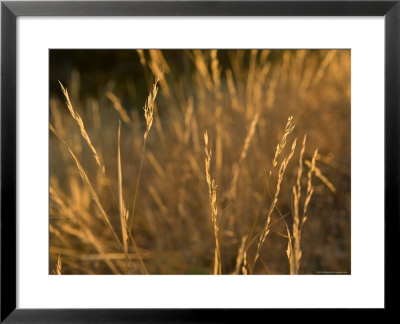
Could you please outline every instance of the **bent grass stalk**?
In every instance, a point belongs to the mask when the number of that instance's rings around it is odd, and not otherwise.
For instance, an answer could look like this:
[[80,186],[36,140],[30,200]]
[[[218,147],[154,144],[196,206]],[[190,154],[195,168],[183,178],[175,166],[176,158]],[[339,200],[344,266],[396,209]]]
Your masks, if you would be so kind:
[[[332,193],[336,193],[336,189],[334,185],[329,181],[327,177],[323,175],[320,169],[316,166],[314,166],[314,175],[321,180]],[[310,169],[312,165],[310,161],[306,159],[305,163]]]
[[68,90],[64,87],[60,81],[59,82],[60,86],[63,93],[65,97],[67,106],[69,110],[71,115],[78,125],[80,129],[83,138],[92,152],[95,159],[103,174],[105,173],[105,167],[103,163],[101,162],[98,154],[95,148],[92,143],[90,138],[86,131],[84,123],[81,117],[80,116],[73,107],[69,97]]

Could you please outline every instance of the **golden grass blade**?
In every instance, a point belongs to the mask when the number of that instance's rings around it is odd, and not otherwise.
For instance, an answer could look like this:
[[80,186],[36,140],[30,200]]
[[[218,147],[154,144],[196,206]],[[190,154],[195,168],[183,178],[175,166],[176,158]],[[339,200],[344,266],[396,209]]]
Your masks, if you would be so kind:
[[143,259],[141,255],[141,253],[136,243],[135,237],[134,239],[131,229],[129,232],[129,237],[131,241],[135,252],[139,261],[141,266],[144,273],[145,274],[149,274],[149,273],[146,266],[145,265]]
[[299,209],[301,193],[301,180],[303,165],[303,157],[305,149],[306,141],[306,134],[303,139],[301,151],[300,150],[299,165],[297,175],[296,186],[293,186],[293,222],[292,229],[294,241],[293,245],[291,241],[287,243],[290,244],[292,248],[291,255],[288,254],[291,271],[291,275],[293,271],[293,273],[297,274],[299,270],[302,253],[300,244],[301,240],[301,223]]
[[150,130],[153,123],[154,109],[155,100],[157,95],[158,89],[158,87],[159,77],[157,77],[152,89],[148,97],[144,107],[144,112],[146,123],[146,129],[144,135],[144,140],[146,140]]
[[141,49],[137,49],[137,52],[139,56],[140,62],[143,67],[146,67],[146,59],[144,53],[145,52]]
[[150,185],[148,189],[150,194],[154,200],[156,204],[159,208],[162,214],[165,216],[168,214],[168,209],[164,204],[160,196],[154,186]]
[[193,98],[191,97],[188,102],[187,108],[185,114],[184,122],[185,128],[183,138],[183,142],[186,144],[188,144],[191,133],[191,127],[190,127],[193,114],[194,107],[193,106]]
[[301,195],[301,180],[303,165],[303,158],[305,150],[306,140],[306,135],[304,135],[302,146],[300,153],[299,160],[299,164],[296,182],[298,199],[300,199]]
[[148,160],[153,167],[156,172],[158,175],[158,176],[162,178],[165,177],[165,173],[166,174],[164,170],[154,155],[154,154],[149,151],[147,151],[146,154],[146,156]]
[[58,275],[62,275],[62,264],[60,254],[58,256],[56,268],[56,274]]
[[250,53],[250,58],[249,67],[246,86],[246,102],[249,106],[253,104],[253,100],[252,99],[255,80],[256,66],[256,61],[258,53],[258,49],[252,49]]
[[110,91],[109,90],[106,94],[107,97],[113,104],[114,109],[116,110],[120,117],[126,124],[130,124],[131,122],[131,120],[126,111],[123,107],[118,97],[114,96],[116,95]]
[[95,129],[98,130],[101,128],[101,120],[99,110],[99,106],[98,102],[93,100],[91,105],[93,124]]
[[193,50],[193,60],[198,72],[199,72],[205,85],[210,92],[214,91],[213,90],[213,83],[212,78],[208,70],[208,64],[207,60],[205,56],[201,50]]
[[271,80],[269,83],[269,84],[266,96],[267,96],[266,107],[270,111],[273,107],[275,103],[276,93],[277,84],[278,84],[276,80]]
[[255,132],[257,125],[259,121],[260,113],[256,112],[253,118],[248,132],[243,145],[238,162],[234,165],[233,170],[233,175],[229,192],[231,200],[236,198],[237,184],[240,172],[240,168],[243,162],[246,158],[247,156],[247,152],[253,137],[254,137]]
[[[318,177],[327,187],[332,193],[336,193],[336,189],[332,183],[323,175],[321,171],[318,167],[314,166],[314,175]],[[311,162],[307,160],[306,159],[305,163],[310,169],[311,167]]]
[[247,275],[248,274],[247,267],[247,253],[248,252],[244,251],[243,258],[243,262],[242,271],[243,275]]
[[240,112],[239,104],[236,87],[234,82],[232,70],[231,71],[230,69],[226,71],[226,76],[227,84],[229,92],[231,99],[232,108],[236,111]]
[[170,68],[161,51],[153,49],[148,51],[150,55],[150,57],[149,66],[153,74],[155,75],[162,86],[162,90],[164,93],[168,98],[168,99],[173,100],[173,98],[171,95],[171,91],[167,82],[164,76],[164,73],[167,74],[170,72]]
[[275,154],[273,161],[273,166],[276,167],[277,165],[277,159],[280,154],[284,148],[286,144],[286,139],[288,135],[292,132],[295,126],[293,123],[293,116],[290,116],[288,119],[283,136],[280,143],[277,146]]
[[236,260],[236,264],[234,272],[231,274],[239,274],[240,269],[243,262],[245,262],[247,261],[244,261],[245,253],[245,247],[248,235],[244,235],[241,240],[241,243],[239,248],[238,253]]
[[125,206],[123,195],[122,175],[121,156],[121,146],[120,142],[121,132],[121,121],[119,121],[118,136],[118,189],[119,203],[120,219],[122,236],[124,248],[125,253],[128,253],[128,227],[127,223],[128,217],[128,212]]
[[218,98],[220,89],[221,82],[220,78],[221,70],[219,66],[219,62],[217,54],[218,50],[214,49],[210,51],[211,61],[211,67],[212,77],[214,85],[214,88],[216,92],[216,95]]
[[[73,249],[69,249],[61,247],[55,246],[50,246],[50,254],[57,254],[62,253],[62,254],[74,259],[86,261],[90,262],[94,262],[106,260],[110,260],[117,261],[126,259],[126,255],[123,253],[108,253],[104,254],[96,253],[82,254]],[[152,253],[148,251],[143,251],[142,249],[141,254],[146,258],[152,258]],[[135,259],[139,258],[135,253],[130,253],[128,258]]]
[[300,220],[299,205],[300,205],[301,189],[302,161],[305,148],[306,138],[304,136],[302,148],[300,153],[298,174],[297,177],[297,187],[293,186],[293,223],[292,228],[294,243],[292,241],[289,230],[287,227],[288,237],[288,245],[287,254],[289,261],[291,274],[298,274],[300,268],[302,256],[301,243],[302,228],[307,218],[306,212],[313,193],[313,189],[311,181],[313,171],[315,174],[315,161],[319,150],[315,150],[312,160],[309,167],[307,186],[302,218]]
[[312,184],[312,174],[313,174],[315,170],[315,166],[316,158],[318,153],[318,149],[317,148],[314,152],[311,162],[311,165],[308,172],[307,179],[308,179],[307,184],[307,189],[303,212],[302,222],[301,226],[303,226],[307,219],[307,209],[311,199],[314,190]]
[[103,163],[101,162],[98,154],[90,139],[90,138],[86,131],[84,123],[82,119],[79,114],[75,111],[73,107],[69,97],[68,90],[64,87],[60,81],[59,81],[62,91],[66,99],[67,106],[73,119],[76,121],[80,129],[82,137],[86,142],[92,153],[98,165],[104,174],[105,172],[105,167]]
[[316,85],[320,82],[323,77],[325,73],[327,68],[333,60],[337,52],[337,50],[330,50],[325,57],[320,66],[313,80],[312,81],[312,85]]
[[213,225],[215,241],[214,262],[214,274],[222,274],[221,267],[220,247],[219,243],[219,239],[218,235],[219,229],[217,221],[217,214],[218,216],[217,206],[216,185],[214,179],[211,178],[211,171],[210,173],[211,165],[211,156],[212,154],[208,147],[208,134],[206,130],[204,133],[205,153],[206,157],[205,158],[205,162],[206,180],[208,185],[209,199],[210,206],[211,210],[211,218]]
[[288,244],[286,252],[288,257],[290,269],[290,274],[292,275],[297,274],[296,267],[295,255],[294,254],[292,240],[289,229],[286,225],[287,234],[288,238]]

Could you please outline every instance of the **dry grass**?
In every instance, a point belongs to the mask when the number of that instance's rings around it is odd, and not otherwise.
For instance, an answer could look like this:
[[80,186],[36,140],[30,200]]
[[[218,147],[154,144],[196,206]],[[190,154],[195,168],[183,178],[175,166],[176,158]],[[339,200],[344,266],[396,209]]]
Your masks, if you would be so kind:
[[57,275],[61,275],[62,273],[62,264],[60,255],[58,255],[57,263],[55,272]]
[[216,191],[217,187],[215,183],[215,180],[211,178],[211,156],[212,154],[208,147],[208,134],[206,130],[204,134],[205,150],[205,165],[206,179],[208,186],[209,201],[210,205],[211,213],[211,218],[213,226],[215,240],[214,263],[214,269],[213,274],[221,274],[221,259],[219,241],[219,229],[217,221],[218,214],[217,203],[217,196]]
[[[51,91],[50,108],[50,272],[57,274],[296,274],[324,271],[350,272],[350,52],[345,50],[189,50],[181,51],[139,50],[132,53],[136,75],[120,83],[116,72],[107,83],[99,82],[96,93],[79,86],[79,73],[71,72],[71,79],[56,75],[68,86]],[[51,73],[58,74],[57,63],[51,55]],[[297,144],[297,137],[302,139],[301,147]]]
[[[296,147],[297,138],[295,138],[292,144],[291,149],[287,157],[282,160],[278,173],[278,177],[274,196],[267,215],[265,224],[259,239],[255,256],[252,268],[254,267],[260,255],[260,251],[263,244],[267,236],[270,232],[271,217],[277,205],[282,182],[287,167],[289,162],[293,155]],[[277,146],[273,162],[273,166],[276,167],[277,163],[277,159],[280,154],[284,148],[286,144],[286,139],[288,135],[294,130],[293,119],[291,115],[288,119],[285,129],[284,134],[281,141]]]
[[311,163],[309,163],[309,169],[307,179],[306,197],[304,203],[303,212],[301,218],[299,210],[301,195],[301,179],[303,168],[303,159],[306,143],[306,136],[304,136],[299,159],[299,164],[297,176],[296,186],[293,186],[293,220],[292,231],[293,239],[292,237],[288,227],[287,226],[288,243],[287,254],[289,262],[291,274],[298,274],[300,267],[302,255],[301,244],[301,236],[304,224],[307,219],[307,209],[314,191],[312,184],[312,176],[316,169],[315,163],[318,150],[315,150]]
[[121,231],[124,248],[124,252],[128,254],[128,250],[129,230],[128,225],[129,213],[125,205],[123,196],[122,177],[121,154],[120,146],[121,128],[121,123],[119,123],[118,134],[118,187],[119,207],[121,227]]
[[123,107],[119,99],[110,91],[109,90],[106,94],[107,98],[113,103],[113,106],[120,116],[121,120],[123,120],[125,123],[130,124],[131,122],[131,120],[127,112],[126,111]]
[[79,126],[83,139],[84,139],[91,150],[96,161],[98,165],[104,173],[105,171],[105,166],[101,162],[98,154],[91,141],[89,136],[86,131],[85,126],[82,119],[79,114],[75,111],[73,107],[69,97],[68,90],[63,86],[61,82],[59,82],[61,88],[66,100],[67,106],[71,115]]

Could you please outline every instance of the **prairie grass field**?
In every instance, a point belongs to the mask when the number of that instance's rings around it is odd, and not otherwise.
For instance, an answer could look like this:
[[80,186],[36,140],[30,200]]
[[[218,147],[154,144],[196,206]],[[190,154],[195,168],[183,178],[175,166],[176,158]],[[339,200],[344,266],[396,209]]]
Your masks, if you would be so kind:
[[250,275],[255,274],[351,274],[351,50],[269,50],[265,49],[193,50],[50,50],[49,147],[50,174],[49,187],[49,274],[222,274]]

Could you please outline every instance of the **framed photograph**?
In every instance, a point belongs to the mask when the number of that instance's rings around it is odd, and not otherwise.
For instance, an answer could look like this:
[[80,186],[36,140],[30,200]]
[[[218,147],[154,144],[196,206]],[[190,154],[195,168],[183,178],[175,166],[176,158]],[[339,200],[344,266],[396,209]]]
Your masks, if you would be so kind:
[[400,1],[26,1],[1,1],[1,321],[8,323],[49,322],[53,323],[210,322],[235,322],[239,313],[262,316],[270,309],[392,309],[395,302],[391,297],[399,280],[393,271],[399,232],[399,108]]

